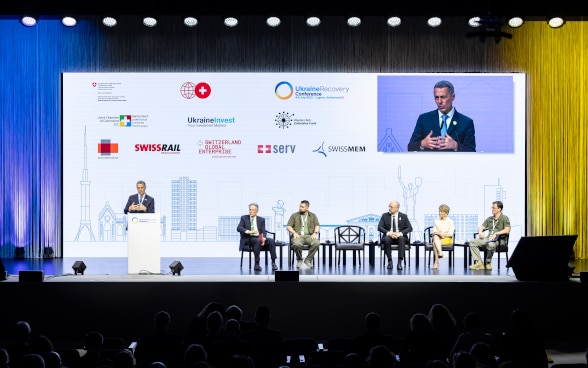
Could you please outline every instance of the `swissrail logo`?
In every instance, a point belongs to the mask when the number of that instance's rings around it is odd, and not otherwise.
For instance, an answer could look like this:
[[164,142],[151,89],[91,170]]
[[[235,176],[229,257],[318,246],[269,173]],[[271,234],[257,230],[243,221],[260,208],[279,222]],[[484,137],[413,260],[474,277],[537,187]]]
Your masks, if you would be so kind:
[[162,154],[180,154],[181,152],[180,144],[166,144],[155,143],[151,144],[135,144],[135,152],[158,152]]
[[205,82],[200,82],[196,83],[190,82],[186,82],[181,85],[180,89],[180,93],[183,98],[188,99],[192,99],[196,97],[201,98],[199,99],[204,99],[208,98],[211,94],[211,88],[209,84]]
[[291,154],[295,153],[296,145],[280,145],[262,144],[258,144],[257,147],[257,153],[260,154]]
[[119,150],[118,149],[118,143],[112,143],[110,139],[101,139],[99,143],[98,144],[97,151],[99,155],[99,158],[117,158]]

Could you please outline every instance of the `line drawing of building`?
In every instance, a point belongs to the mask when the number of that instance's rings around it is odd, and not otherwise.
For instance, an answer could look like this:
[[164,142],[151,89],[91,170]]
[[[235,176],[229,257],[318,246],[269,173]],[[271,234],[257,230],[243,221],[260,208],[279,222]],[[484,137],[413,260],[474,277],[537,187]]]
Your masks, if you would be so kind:
[[82,171],[82,179],[80,182],[81,198],[81,202],[80,206],[81,212],[80,224],[77,233],[75,237],[75,241],[78,241],[82,232],[86,230],[88,233],[90,241],[95,241],[90,218],[90,187],[91,183],[88,179],[87,154],[87,138],[86,127],[84,127],[84,137],[83,141],[84,149],[84,163]]
[[[198,237],[197,230],[197,180],[191,180],[186,176],[181,176],[176,180],[172,180],[171,185],[171,241],[196,241]],[[211,229],[203,229],[203,240],[210,239]],[[214,236],[213,240],[216,239],[216,229],[214,229]]]

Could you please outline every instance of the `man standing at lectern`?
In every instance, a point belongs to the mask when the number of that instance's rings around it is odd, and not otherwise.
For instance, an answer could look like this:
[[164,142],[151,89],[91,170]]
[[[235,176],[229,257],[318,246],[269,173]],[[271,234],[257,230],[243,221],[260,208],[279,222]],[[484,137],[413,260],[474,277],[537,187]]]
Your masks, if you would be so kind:
[[129,196],[128,200],[124,209],[124,214],[131,213],[155,213],[155,207],[154,198],[145,194],[146,186],[145,181],[139,180],[136,184],[137,192],[139,193]]

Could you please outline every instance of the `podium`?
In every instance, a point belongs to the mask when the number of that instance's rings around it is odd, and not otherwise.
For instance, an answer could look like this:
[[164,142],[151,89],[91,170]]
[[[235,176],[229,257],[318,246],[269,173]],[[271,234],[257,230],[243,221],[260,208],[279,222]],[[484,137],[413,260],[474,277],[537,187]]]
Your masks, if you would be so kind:
[[161,274],[160,245],[160,215],[157,213],[128,213],[127,218],[128,223],[127,232],[128,274],[148,273]]

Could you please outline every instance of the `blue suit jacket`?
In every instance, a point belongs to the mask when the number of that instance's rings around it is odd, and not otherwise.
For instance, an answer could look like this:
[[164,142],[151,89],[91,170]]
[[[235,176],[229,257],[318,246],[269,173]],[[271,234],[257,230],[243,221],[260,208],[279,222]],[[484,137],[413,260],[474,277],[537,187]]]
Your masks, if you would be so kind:
[[[464,152],[476,152],[475,133],[473,120],[467,116],[462,114],[456,110],[448,128],[447,135],[451,136],[454,140],[458,142],[458,147],[457,151]],[[439,114],[437,109],[429,112],[421,114],[418,118],[412,135],[408,144],[408,151],[435,151],[433,150],[420,148],[420,141],[432,131],[432,136],[440,136],[441,130],[439,126]]]
[[[237,230],[240,234],[240,239],[239,250],[241,251],[249,239],[253,238],[252,240],[258,239],[258,237],[252,237],[244,232],[251,229],[251,221],[249,215],[244,215],[240,217],[240,221],[238,225]],[[257,228],[260,234],[263,234],[267,239],[267,230],[265,227],[265,219],[260,216],[256,216],[257,220]]]
[[155,213],[155,207],[154,198],[146,194],[145,195],[144,199],[142,204],[146,207],[146,211],[129,211],[129,207],[134,203],[136,204],[139,203],[139,198],[138,194],[130,195],[124,209],[124,213],[126,214],[130,212],[133,213]]

